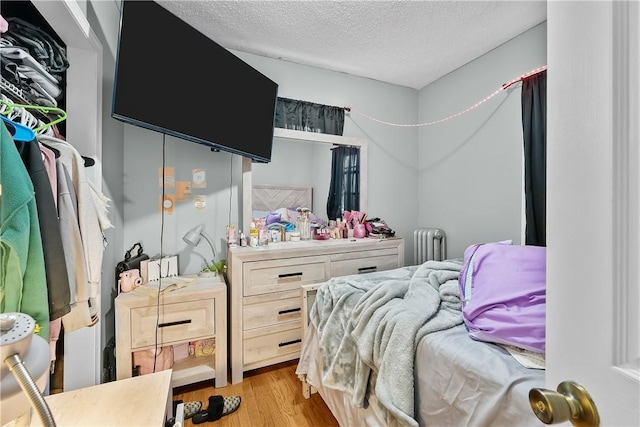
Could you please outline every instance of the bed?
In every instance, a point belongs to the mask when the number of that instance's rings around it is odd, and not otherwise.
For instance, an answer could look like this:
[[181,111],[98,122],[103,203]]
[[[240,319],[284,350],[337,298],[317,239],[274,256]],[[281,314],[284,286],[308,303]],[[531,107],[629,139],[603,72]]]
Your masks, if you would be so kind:
[[464,322],[461,306],[459,279],[465,260],[453,259],[442,261],[428,261],[420,265],[361,275],[333,278],[319,286],[309,314],[310,322],[304,337],[299,363],[296,372],[302,381],[317,390],[342,426],[514,426],[541,425],[529,406],[528,395],[530,388],[544,388],[544,373],[542,356],[530,364],[525,359],[531,352],[509,346],[472,339]]

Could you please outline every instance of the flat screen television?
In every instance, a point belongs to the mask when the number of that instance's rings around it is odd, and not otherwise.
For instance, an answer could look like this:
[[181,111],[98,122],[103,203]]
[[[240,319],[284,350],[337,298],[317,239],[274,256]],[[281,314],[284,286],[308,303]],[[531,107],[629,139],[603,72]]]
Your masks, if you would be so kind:
[[124,122],[247,157],[259,162],[269,162],[271,158],[275,111],[278,88],[277,84],[227,50],[155,2],[151,1],[125,0],[122,5],[111,116]]

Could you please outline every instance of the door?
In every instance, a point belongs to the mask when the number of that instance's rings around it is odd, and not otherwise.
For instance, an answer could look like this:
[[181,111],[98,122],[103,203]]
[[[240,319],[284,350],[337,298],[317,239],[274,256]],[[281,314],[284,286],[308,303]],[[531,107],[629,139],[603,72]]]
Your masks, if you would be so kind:
[[554,390],[561,381],[572,380],[581,383],[591,395],[600,413],[601,425],[640,426],[640,345],[639,236],[640,230],[639,131],[640,69],[638,65],[640,16],[638,2],[578,2],[548,1],[547,232],[547,388]]

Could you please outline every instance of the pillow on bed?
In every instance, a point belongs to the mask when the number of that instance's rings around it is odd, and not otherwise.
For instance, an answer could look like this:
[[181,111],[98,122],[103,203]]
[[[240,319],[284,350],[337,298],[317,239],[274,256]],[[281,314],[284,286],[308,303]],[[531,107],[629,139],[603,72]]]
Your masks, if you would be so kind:
[[459,281],[464,321],[471,337],[477,340],[510,345],[539,353],[545,353],[546,258],[546,247],[514,245],[500,243],[484,243],[470,246],[465,252],[464,262]]

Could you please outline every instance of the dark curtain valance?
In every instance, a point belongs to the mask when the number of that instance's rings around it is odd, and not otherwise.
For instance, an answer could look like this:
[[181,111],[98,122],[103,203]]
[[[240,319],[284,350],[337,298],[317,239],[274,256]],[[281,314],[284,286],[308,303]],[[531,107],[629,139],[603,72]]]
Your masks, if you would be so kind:
[[344,119],[344,108],[313,103],[309,102],[278,97],[277,99],[275,117],[275,127],[297,130],[337,135],[343,135]]

